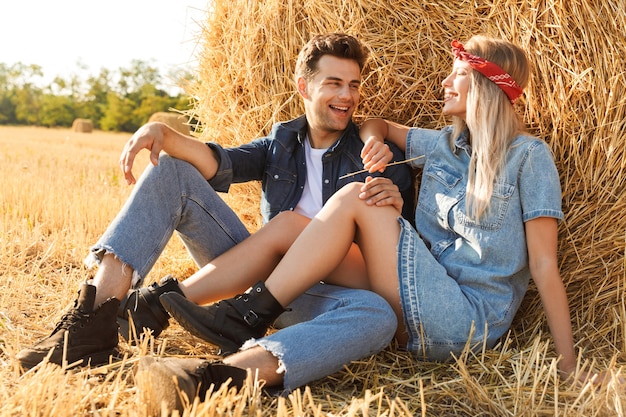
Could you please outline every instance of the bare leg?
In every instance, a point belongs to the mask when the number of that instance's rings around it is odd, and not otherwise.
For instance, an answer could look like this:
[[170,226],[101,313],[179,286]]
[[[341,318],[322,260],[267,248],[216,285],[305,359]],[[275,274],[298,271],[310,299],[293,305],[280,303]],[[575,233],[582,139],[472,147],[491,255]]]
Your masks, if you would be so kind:
[[337,268],[336,268],[323,279],[326,283],[339,285],[353,288],[366,289],[371,290],[370,283],[367,274],[366,266],[360,249],[358,245],[353,242],[348,252]]
[[238,352],[225,358],[223,362],[228,365],[251,370],[253,375],[258,372],[258,379],[266,382],[267,386],[277,386],[283,384],[283,374],[277,372],[279,367],[278,359],[271,353],[259,346],[256,346],[249,349]]
[[[242,242],[209,263],[197,272],[179,284],[181,289],[187,298],[197,304],[204,304],[231,297],[246,290],[260,280],[264,280],[272,271],[304,228],[310,223],[310,219],[292,212],[285,212],[280,214],[257,232]],[[362,258],[356,247],[349,261],[338,271],[356,277],[360,274],[364,277],[364,270]]]
[[[354,288],[370,288],[384,297],[391,304],[399,319],[399,323],[403,323],[398,288],[396,248],[400,229],[397,219],[399,213],[391,207],[377,207],[369,206],[359,199],[360,185],[348,185],[328,201],[322,210],[299,236],[278,265],[266,281],[266,287],[284,307],[319,280]],[[226,364],[258,372],[258,378],[266,381],[269,386],[282,385],[284,375],[277,372],[279,368],[278,359],[259,345],[249,349],[238,352],[224,359]],[[362,259],[358,248],[352,243],[355,238],[359,245],[368,268],[367,280],[351,279],[359,276],[358,272],[354,275],[344,272],[358,269],[349,269],[341,270],[349,265],[344,258],[349,252],[353,257],[355,249],[358,254],[355,259]],[[406,341],[406,333],[403,326],[399,326],[395,337],[401,342]]]
[[[180,288],[189,300],[201,305],[231,297],[246,290],[260,280],[265,280],[280,261],[291,245],[310,222],[310,219],[293,212],[285,212],[278,215],[258,231],[202,268],[197,272],[179,284]],[[331,274],[331,278],[335,276],[341,276],[353,282],[360,282],[361,287],[368,285],[362,256],[357,246],[353,245],[348,255]]]
[[123,263],[116,257],[112,254],[105,254],[98,268],[95,276],[93,280],[93,284],[96,288],[96,296],[94,306],[100,306],[108,299],[113,297],[120,300],[125,296],[130,287],[133,273],[133,268],[128,265]]
[[[293,212],[285,212],[280,214],[253,235],[220,256],[183,281],[179,285],[186,297],[197,304],[204,304],[231,297],[242,292],[260,280],[264,280],[278,263],[304,228],[310,223],[310,219]],[[133,270],[129,265],[123,263],[112,254],[105,254],[94,278],[96,289],[96,305],[100,305],[111,297],[122,299],[130,287]],[[330,280],[334,276],[341,277],[353,283],[360,282],[360,287],[367,288],[368,283],[366,278],[364,262],[357,246],[353,245],[345,259],[331,275]]]
[[[353,183],[346,186],[331,198],[294,243],[266,281],[265,286],[284,307],[318,281],[323,279],[341,263],[351,247],[353,240],[358,244],[365,260],[370,288],[388,301],[396,313],[399,323],[403,323],[398,286],[396,246],[398,242],[400,228],[397,218],[399,214],[395,209],[389,206],[382,207],[370,206],[358,198],[361,184]],[[337,275],[330,283],[356,288],[364,288]]]
[[[187,279],[178,284],[187,298],[199,305],[230,297],[242,292],[260,280],[265,279],[286,252],[289,247],[311,219],[292,212],[286,212],[278,215],[259,231],[206,265]],[[122,299],[130,287],[133,270],[129,265],[123,263],[112,254],[105,254],[99,266],[94,281],[96,288],[96,305],[100,305],[111,297]]]

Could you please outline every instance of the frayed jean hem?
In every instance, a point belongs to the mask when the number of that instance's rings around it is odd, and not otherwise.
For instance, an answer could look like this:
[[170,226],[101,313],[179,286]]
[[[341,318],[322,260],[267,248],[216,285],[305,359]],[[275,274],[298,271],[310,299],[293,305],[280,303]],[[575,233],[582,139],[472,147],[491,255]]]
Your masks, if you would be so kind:
[[133,268],[133,271],[131,281],[131,288],[136,288],[140,287],[143,283],[144,278],[129,264],[118,257],[111,248],[108,248],[95,246],[90,249],[89,254],[84,258],[83,263],[88,269],[92,269],[101,264],[102,260],[104,256],[110,254],[122,262],[122,271],[127,267]]

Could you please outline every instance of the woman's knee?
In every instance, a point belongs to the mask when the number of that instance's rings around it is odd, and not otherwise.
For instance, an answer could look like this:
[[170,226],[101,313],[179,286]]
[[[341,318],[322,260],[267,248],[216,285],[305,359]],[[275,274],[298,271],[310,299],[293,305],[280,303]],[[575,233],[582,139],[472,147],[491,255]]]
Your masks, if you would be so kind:
[[328,201],[327,204],[334,202],[338,202],[343,207],[347,207],[360,201],[359,197],[363,183],[359,182],[352,182],[344,186],[334,194],[331,197]]
[[310,223],[311,219],[297,213],[290,211],[285,211],[278,214],[267,223],[266,227],[281,231],[285,235],[299,235],[304,228]]

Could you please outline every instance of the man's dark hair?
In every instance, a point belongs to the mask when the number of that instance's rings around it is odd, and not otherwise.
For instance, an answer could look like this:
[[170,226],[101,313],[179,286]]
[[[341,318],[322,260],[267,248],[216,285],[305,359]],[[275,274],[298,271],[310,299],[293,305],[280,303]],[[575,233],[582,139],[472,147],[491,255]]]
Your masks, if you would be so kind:
[[296,78],[301,76],[308,80],[314,77],[318,70],[318,62],[323,55],[331,55],[339,58],[355,60],[358,64],[361,71],[362,71],[369,57],[369,51],[366,46],[354,37],[350,35],[339,33],[333,33],[314,36],[303,48],[298,57],[295,69]]

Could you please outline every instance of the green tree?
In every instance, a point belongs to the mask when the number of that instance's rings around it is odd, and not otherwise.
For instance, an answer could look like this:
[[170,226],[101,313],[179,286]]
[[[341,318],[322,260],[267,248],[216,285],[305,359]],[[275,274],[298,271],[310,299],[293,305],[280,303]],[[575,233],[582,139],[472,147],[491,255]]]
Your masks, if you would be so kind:
[[70,127],[77,116],[75,107],[76,101],[71,96],[63,95],[44,94],[41,99],[40,120],[40,124],[44,126],[51,127],[57,126]]
[[78,117],[86,118],[92,120],[95,128],[101,128],[101,120],[104,116],[108,103],[108,96],[112,91],[112,75],[110,70],[102,68],[97,76],[91,76],[86,79],[87,88],[87,92],[80,109]]
[[42,77],[43,73],[41,67],[36,65],[26,65],[19,62],[10,66],[3,64],[0,67],[0,108],[2,112],[0,118],[0,122],[14,124],[37,124],[40,106],[40,96],[42,92],[41,88],[35,85],[36,78]]
[[132,113],[134,109],[134,103],[130,100],[120,96],[112,92],[107,95],[107,105],[104,111],[103,117],[100,120],[100,125],[101,129],[109,131],[126,131],[130,132],[136,130],[135,125],[132,120]]
[[27,83],[20,88],[15,89],[13,97],[15,105],[15,114],[17,124],[35,125],[39,125],[41,105],[41,99],[43,92],[41,88],[28,83]]
[[[145,61],[133,60],[129,68],[121,68],[116,71],[101,69],[99,74],[85,78],[73,73],[67,77],[57,77],[46,86],[42,87],[39,78],[43,77],[43,72],[40,66],[19,63],[12,65],[0,64],[0,124],[22,124],[52,126],[69,126],[76,117],[87,118],[93,121],[94,127],[106,130],[133,131],[147,121],[152,113],[171,109],[186,110],[190,108],[190,98],[182,94],[171,95],[161,88],[161,75],[158,70]],[[184,77],[191,78],[190,73],[182,73]]]
[[13,89],[11,82],[10,70],[9,66],[3,63],[0,63],[0,124],[12,124],[16,122],[15,111],[15,105],[12,99],[13,93]]

